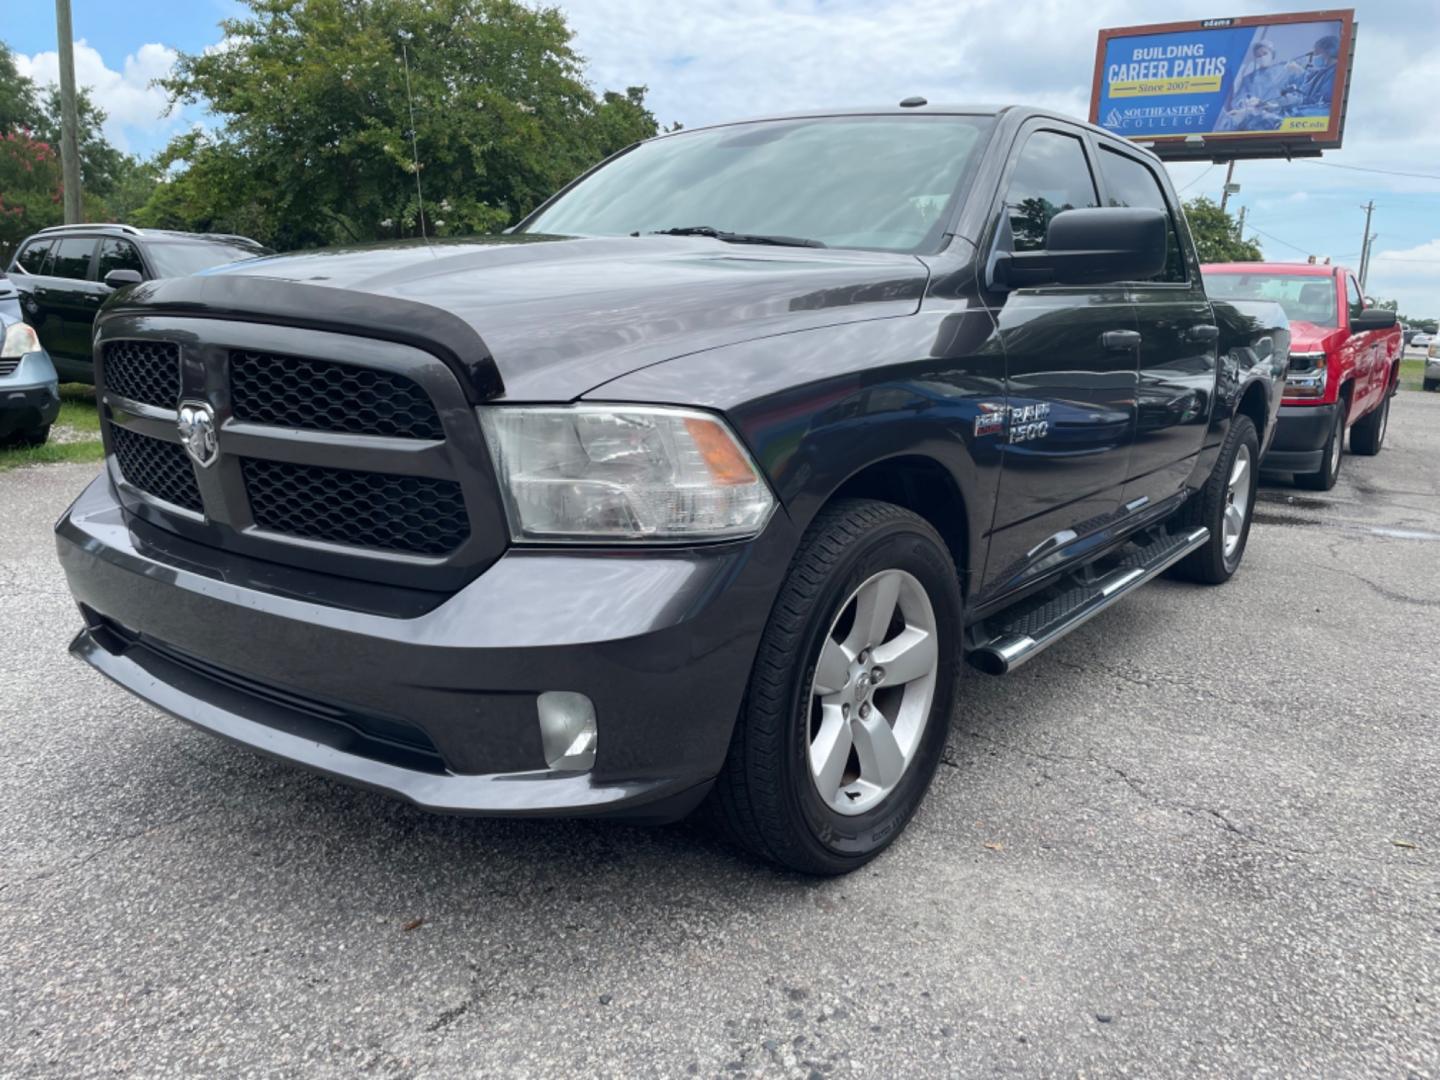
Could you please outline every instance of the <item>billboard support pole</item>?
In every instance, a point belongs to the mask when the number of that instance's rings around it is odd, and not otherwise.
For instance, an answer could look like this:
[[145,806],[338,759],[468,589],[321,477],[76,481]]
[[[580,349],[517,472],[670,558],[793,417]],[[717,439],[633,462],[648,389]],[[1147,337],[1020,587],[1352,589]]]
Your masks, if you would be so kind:
[[1235,164],[1235,160],[1231,159],[1228,164],[1227,169],[1220,207],[1222,212],[1226,211]]

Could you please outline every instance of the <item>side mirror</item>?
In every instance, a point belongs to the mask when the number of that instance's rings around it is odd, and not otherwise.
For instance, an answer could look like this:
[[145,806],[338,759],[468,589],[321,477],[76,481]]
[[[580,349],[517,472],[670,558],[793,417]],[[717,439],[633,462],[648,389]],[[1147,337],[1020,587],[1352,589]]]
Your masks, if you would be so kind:
[[1365,309],[1350,319],[1350,328],[1353,333],[1389,329],[1397,325],[1397,316],[1395,312],[1390,310],[1372,307]]
[[1007,289],[1052,284],[1074,285],[1146,280],[1163,272],[1167,257],[1168,214],[1157,209],[1113,207],[1064,210],[1048,222],[1045,250],[997,253],[992,272],[995,283]]
[[117,289],[142,282],[143,278],[140,272],[132,269],[115,269],[108,272],[102,282],[111,289]]

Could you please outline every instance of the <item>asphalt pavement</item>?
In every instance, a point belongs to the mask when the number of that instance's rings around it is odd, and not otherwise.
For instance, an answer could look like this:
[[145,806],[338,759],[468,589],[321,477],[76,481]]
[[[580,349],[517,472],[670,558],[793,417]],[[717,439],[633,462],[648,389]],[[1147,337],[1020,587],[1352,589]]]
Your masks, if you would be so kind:
[[1363,1076],[1440,1077],[1440,394],[1401,393],[1383,454],[1349,458],[1332,493],[1265,486],[1243,570],[1219,589],[1159,581],[1097,619],[1009,678],[967,674],[944,765],[921,813],[889,853],[849,879],[818,881],[779,873],[728,850],[693,826],[648,830],[594,823],[440,819],[222,744],[135,701],[65,654],[78,623],[53,554],[49,526],[95,469],[53,465],[0,475],[0,1075],[515,1076],[917,1076],[924,1075]]

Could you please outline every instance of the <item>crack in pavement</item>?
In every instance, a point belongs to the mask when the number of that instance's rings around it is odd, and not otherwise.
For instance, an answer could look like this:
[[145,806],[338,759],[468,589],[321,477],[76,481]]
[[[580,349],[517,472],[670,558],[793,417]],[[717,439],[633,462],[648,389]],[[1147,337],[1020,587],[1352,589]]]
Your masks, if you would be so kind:
[[1317,563],[1316,568],[1329,573],[1345,577],[1363,583],[1380,596],[1400,603],[1429,608],[1440,608],[1440,599],[1432,599],[1412,597],[1389,588],[1353,571],[1329,567]]
[[1101,760],[1087,749],[1085,756],[1046,754],[1003,741],[979,732],[971,731],[970,735],[1005,750],[1052,764],[1072,763],[1092,766],[1109,773],[1118,779],[1131,791],[1147,803],[1161,809],[1177,811],[1191,818],[1204,817],[1216,821],[1224,831],[1256,845],[1293,854],[1316,856],[1324,854],[1321,850],[1295,846],[1257,836],[1238,825],[1222,810],[1199,804],[1181,802],[1160,797],[1147,789],[1144,782],[1120,767]]

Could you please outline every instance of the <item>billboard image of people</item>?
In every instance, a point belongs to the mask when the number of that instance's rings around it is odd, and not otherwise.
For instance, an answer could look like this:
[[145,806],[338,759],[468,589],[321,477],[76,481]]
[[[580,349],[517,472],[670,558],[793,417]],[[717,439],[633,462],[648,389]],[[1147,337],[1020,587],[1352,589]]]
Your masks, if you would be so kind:
[[1191,23],[1100,31],[1091,120],[1121,136],[1146,140],[1182,139],[1192,135],[1217,138],[1267,135],[1330,147],[1338,146],[1354,14],[1348,10],[1264,17],[1205,20]]

